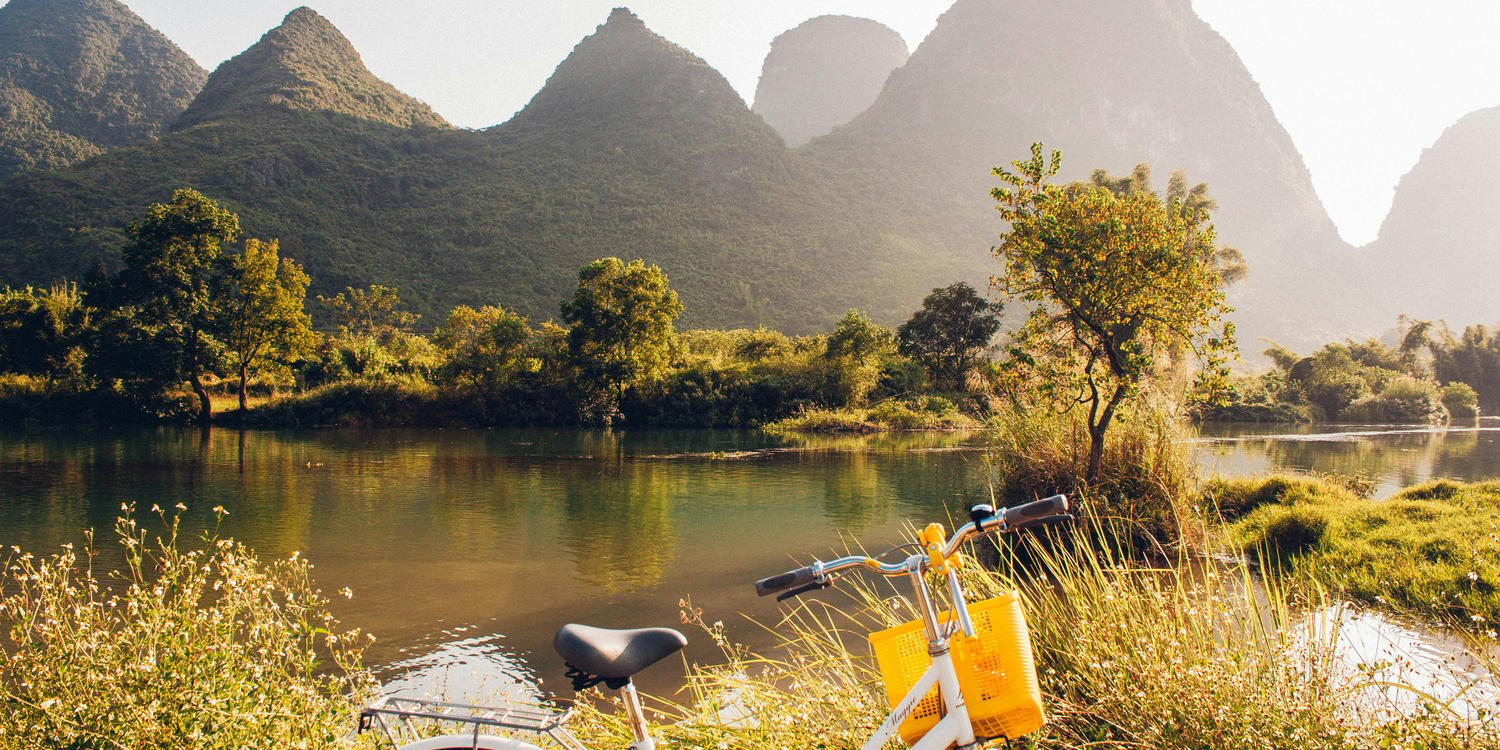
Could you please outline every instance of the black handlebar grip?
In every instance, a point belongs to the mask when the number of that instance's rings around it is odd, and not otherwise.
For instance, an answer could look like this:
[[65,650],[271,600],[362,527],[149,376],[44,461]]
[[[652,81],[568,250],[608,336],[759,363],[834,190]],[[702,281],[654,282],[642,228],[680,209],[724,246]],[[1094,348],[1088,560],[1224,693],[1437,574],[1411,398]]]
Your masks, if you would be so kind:
[[1048,517],[1066,514],[1069,506],[1067,499],[1064,495],[1060,494],[1015,507],[1005,509],[1003,515],[1007,527],[1012,528],[1023,526],[1031,522]]
[[817,574],[813,567],[808,566],[759,580],[755,582],[756,593],[760,596],[764,596],[790,588],[801,587],[814,582]]

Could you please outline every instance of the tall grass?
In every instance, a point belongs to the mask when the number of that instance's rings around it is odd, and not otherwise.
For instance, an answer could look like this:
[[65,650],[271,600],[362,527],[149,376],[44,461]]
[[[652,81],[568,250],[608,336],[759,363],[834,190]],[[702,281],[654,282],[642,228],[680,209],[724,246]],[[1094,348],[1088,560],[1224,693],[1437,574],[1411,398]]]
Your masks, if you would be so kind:
[[142,750],[191,748],[321,748],[334,746],[351,727],[351,705],[369,684],[359,665],[366,638],[356,630],[342,630],[329,612],[327,600],[312,583],[308,563],[297,556],[266,562],[235,541],[209,536],[190,547],[180,538],[177,519],[164,517],[167,531],[156,537],[128,517],[119,519],[114,531],[124,562],[118,570],[96,571],[93,543],[40,558],[14,549],[0,581],[0,619],[8,626],[0,668],[0,748],[17,750],[107,748]]
[[[1316,586],[1293,588],[1254,576],[1244,563],[1200,565],[1183,558],[1170,567],[1142,567],[1135,552],[1118,544],[1126,536],[1096,525],[1084,531],[1096,541],[1072,546],[1035,545],[1022,556],[1003,554],[1000,571],[968,570],[968,587],[979,598],[1018,586],[1023,595],[1050,724],[1018,745],[1031,748],[1093,748],[1102,750],[1292,748],[1325,749],[1494,747],[1500,740],[1495,715],[1464,724],[1434,701],[1396,720],[1355,697],[1369,685],[1335,680],[1335,643],[1304,613],[1323,601]],[[669,722],[659,729],[675,746],[701,748],[858,748],[889,709],[864,637],[871,631],[914,618],[908,601],[881,585],[849,584],[850,597],[833,604],[810,599],[786,610],[771,628],[785,639],[770,655],[753,655],[725,640],[719,623],[705,624],[702,614],[688,607],[686,621],[700,625],[721,646],[725,659],[716,665],[691,665],[689,686],[675,703],[658,704]],[[581,729],[587,741],[604,747],[627,736],[618,716],[592,705],[584,710]]]
[[1079,414],[1056,414],[1044,409],[1000,409],[989,419],[995,437],[991,450],[1001,503],[1011,505],[1062,492],[1074,500],[1074,513],[1107,522],[1100,528],[1127,535],[1133,548],[1162,552],[1177,543],[1197,544],[1202,531],[1192,508],[1185,503],[1196,494],[1194,471],[1186,447],[1176,440],[1176,424],[1161,415],[1133,415],[1118,422],[1107,435],[1101,474],[1094,482],[1085,480],[1090,439]]

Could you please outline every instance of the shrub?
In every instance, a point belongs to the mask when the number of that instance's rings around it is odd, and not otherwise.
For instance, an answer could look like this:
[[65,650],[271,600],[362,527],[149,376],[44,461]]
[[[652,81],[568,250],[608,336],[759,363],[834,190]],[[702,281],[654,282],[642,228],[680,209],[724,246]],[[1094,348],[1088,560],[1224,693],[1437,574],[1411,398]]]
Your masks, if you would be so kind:
[[1479,396],[1476,390],[1467,383],[1459,382],[1453,382],[1443,386],[1441,395],[1442,404],[1453,418],[1472,419],[1480,416]]
[[1361,398],[1338,413],[1340,421],[1355,422],[1411,424],[1435,424],[1447,422],[1448,412],[1443,406],[1441,393],[1435,383],[1402,374],[1392,377],[1378,394]]
[[43,559],[20,553],[10,560],[3,577],[3,615],[11,624],[0,664],[0,748],[129,748],[136,750],[192,748],[307,748],[331,746],[351,726],[351,705],[370,685],[359,665],[365,640],[358,631],[341,630],[309,576],[309,564],[297,557],[265,563],[235,541],[207,535],[201,549],[188,550],[180,543],[178,521],[171,518],[166,534],[154,538],[126,517],[116,523],[115,536],[123,551],[123,567],[103,577],[93,569],[95,549],[65,550]]

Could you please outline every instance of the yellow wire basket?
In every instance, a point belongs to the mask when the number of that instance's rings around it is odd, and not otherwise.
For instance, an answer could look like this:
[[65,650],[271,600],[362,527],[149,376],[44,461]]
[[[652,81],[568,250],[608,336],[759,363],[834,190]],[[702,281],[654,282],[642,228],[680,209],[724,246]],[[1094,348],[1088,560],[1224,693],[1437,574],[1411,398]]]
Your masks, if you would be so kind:
[[[969,640],[960,632],[950,640],[951,653],[976,737],[1014,739],[1040,729],[1045,722],[1030,642],[1017,591],[1013,592],[972,604],[968,608],[978,638]],[[869,635],[891,706],[895,707],[930,667],[925,630],[920,619]],[[907,744],[913,744],[941,720],[945,708],[936,685],[917,705],[898,730]],[[944,612],[939,619],[946,623],[952,614]]]

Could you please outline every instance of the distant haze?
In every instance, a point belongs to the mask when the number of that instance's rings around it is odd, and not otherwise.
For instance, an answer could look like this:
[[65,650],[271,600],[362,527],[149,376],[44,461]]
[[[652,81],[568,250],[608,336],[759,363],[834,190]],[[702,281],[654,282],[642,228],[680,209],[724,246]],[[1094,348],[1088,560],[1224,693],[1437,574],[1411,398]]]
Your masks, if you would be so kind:
[[[1500,38],[1500,4],[1489,0],[1192,0],[1195,10],[1234,45],[1302,153],[1319,194],[1344,238],[1357,245],[1373,240],[1389,208],[1395,184],[1445,129],[1469,112],[1500,103],[1493,39]],[[305,0],[348,35],[374,73],[431,105],[440,115],[461,126],[484,127],[505,121],[532,97],[577,41],[594,30],[622,0],[560,0],[542,3],[517,0],[449,0],[424,4],[405,0]],[[655,31],[702,57],[722,73],[747,102],[753,97],[762,63],[774,37],[815,15],[840,14],[867,17],[894,28],[914,50],[952,0],[638,0],[627,4]],[[209,69],[250,46],[303,0],[126,0],[126,4]]]

